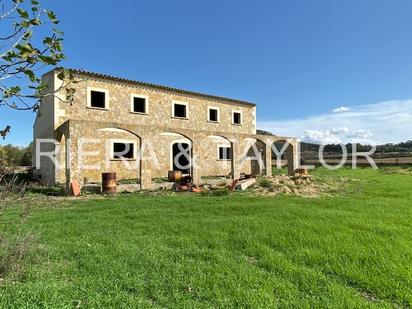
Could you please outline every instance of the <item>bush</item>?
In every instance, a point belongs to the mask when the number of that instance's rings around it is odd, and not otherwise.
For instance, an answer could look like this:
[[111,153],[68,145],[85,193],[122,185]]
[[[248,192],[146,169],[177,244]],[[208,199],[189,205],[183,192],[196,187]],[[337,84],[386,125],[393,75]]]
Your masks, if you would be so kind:
[[229,190],[226,188],[222,189],[214,190],[204,191],[203,190],[202,195],[207,196],[212,196],[216,197],[227,196],[229,194]]
[[261,178],[258,183],[259,185],[260,186],[266,188],[271,188],[272,186],[272,182],[266,178]]
[[26,188],[26,192],[31,193],[37,194],[52,195],[62,195],[63,193],[63,188],[59,187],[28,187],[30,188]]

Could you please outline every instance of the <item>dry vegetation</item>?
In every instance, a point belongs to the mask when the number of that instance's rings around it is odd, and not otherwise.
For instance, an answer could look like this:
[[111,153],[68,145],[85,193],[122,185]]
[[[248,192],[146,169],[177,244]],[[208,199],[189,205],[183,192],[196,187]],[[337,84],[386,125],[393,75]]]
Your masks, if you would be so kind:
[[312,176],[299,176],[295,177],[285,176],[276,176],[269,178],[263,178],[259,179],[256,185],[250,188],[249,192],[254,195],[267,196],[275,196],[280,194],[293,195],[310,198],[314,198],[323,195],[331,195],[344,192],[348,184],[357,180],[344,177],[330,178],[324,177],[324,178]]

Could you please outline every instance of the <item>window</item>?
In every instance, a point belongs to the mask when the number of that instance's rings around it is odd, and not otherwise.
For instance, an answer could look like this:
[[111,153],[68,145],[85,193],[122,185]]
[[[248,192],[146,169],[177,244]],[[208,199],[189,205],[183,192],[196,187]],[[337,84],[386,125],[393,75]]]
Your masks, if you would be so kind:
[[173,117],[182,118],[188,119],[187,118],[187,104],[182,102],[183,103],[178,103],[174,102],[173,105]]
[[136,95],[132,95],[132,103],[131,101],[132,107],[132,112],[136,113],[147,114],[148,112],[148,101],[147,97],[143,96]]
[[108,91],[104,89],[90,88],[88,88],[87,102],[87,106],[91,108],[104,109],[108,109]]
[[232,158],[232,154],[231,147],[225,146],[219,146],[218,151],[218,156],[219,160],[231,160]]
[[106,102],[105,95],[106,95],[105,92],[95,91],[92,90],[91,93],[91,107],[101,108],[105,108],[105,100]]
[[233,112],[233,116],[232,118],[233,124],[238,124],[238,125],[242,124],[242,116],[241,112],[235,111]]
[[135,157],[135,144],[132,142],[113,142],[112,147],[112,159],[134,159]]
[[209,107],[208,110],[208,121],[213,122],[218,122],[219,120],[219,110],[217,108],[213,108]]

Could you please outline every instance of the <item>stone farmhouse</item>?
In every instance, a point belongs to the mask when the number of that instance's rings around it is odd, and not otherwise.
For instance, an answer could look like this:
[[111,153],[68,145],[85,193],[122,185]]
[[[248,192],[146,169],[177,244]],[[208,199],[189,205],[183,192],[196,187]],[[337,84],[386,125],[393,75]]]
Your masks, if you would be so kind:
[[[198,184],[209,177],[223,177],[238,179],[241,173],[251,173],[270,176],[272,171],[272,144],[281,141],[289,143],[286,153],[289,173],[293,174],[297,167],[297,139],[256,134],[256,105],[249,102],[178,89],[79,70],[70,70],[80,82],[73,85],[75,92],[73,103],[69,104],[61,101],[58,96],[45,98],[40,105],[39,113],[34,124],[34,151],[33,158],[40,157],[35,167],[35,171],[46,185],[68,184],[75,179],[81,186],[85,181],[100,182],[102,172],[117,172],[117,180],[132,179],[137,181],[142,189],[150,189],[157,179],[167,177],[168,171],[178,170],[191,175],[194,183]],[[57,70],[53,70],[43,75],[43,81],[52,89],[60,89],[61,82],[57,77]],[[48,157],[39,154],[51,150],[55,150],[58,166]],[[44,139],[55,139],[56,144],[44,143]]]

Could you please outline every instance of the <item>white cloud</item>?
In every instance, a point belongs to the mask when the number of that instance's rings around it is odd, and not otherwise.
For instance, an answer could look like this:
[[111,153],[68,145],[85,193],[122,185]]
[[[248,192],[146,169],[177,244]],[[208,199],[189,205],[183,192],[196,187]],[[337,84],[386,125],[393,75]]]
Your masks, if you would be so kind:
[[354,142],[365,143],[395,143],[403,141],[412,140],[412,99],[401,101],[389,101],[372,104],[356,106],[349,108],[341,107],[337,113],[336,109],[329,113],[297,119],[258,122],[258,128],[272,132],[277,135],[284,136],[292,136],[301,138],[303,141],[321,143],[342,143]]
[[341,106],[343,107],[336,108],[331,111],[334,113],[341,113],[350,111],[350,108],[349,107],[345,107]]
[[371,131],[365,130],[359,129],[361,130],[351,130],[346,127],[339,128],[335,128],[323,130],[305,130],[302,140],[309,142],[316,143],[337,144],[349,141],[350,140],[364,141],[370,139],[373,135]]

